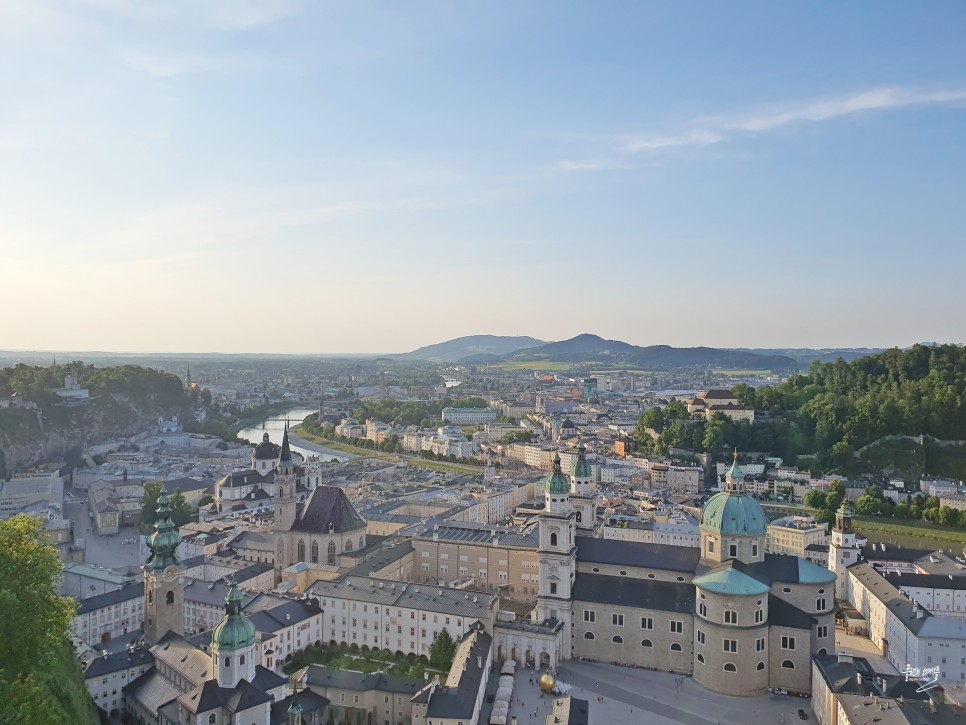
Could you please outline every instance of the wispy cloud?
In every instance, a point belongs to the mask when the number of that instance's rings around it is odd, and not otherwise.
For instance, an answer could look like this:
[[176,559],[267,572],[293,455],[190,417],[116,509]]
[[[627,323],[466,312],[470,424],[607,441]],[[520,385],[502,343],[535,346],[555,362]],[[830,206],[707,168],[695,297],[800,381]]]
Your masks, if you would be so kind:
[[627,153],[657,152],[675,148],[708,146],[739,138],[793,126],[826,122],[856,114],[929,105],[945,105],[966,101],[966,89],[931,92],[900,88],[880,88],[834,99],[794,103],[741,116],[706,120],[701,126],[685,132],[671,135],[638,137],[625,144],[621,150]]
[[632,165],[622,160],[602,160],[588,159],[586,160],[562,160],[557,163],[557,167],[560,171],[567,172],[579,172],[596,171],[630,169]]
[[163,78],[168,78],[190,73],[209,72],[220,72],[230,70],[251,70],[263,65],[263,62],[255,58],[244,56],[182,55],[168,55],[154,54],[137,51],[126,51],[121,54],[126,65],[136,71]]

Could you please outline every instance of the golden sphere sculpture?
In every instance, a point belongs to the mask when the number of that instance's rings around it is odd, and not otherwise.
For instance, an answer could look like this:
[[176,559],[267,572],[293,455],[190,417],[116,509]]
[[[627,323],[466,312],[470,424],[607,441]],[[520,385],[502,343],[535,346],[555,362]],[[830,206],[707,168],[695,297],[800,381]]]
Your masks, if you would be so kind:
[[542,692],[548,693],[552,691],[555,685],[555,680],[553,676],[548,673],[544,673],[539,680],[539,685]]

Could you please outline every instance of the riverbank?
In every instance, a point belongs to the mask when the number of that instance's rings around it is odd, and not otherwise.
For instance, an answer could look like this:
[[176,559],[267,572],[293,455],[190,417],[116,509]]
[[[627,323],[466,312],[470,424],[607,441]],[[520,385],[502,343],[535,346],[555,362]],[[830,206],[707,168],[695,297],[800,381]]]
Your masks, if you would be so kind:
[[289,435],[291,443],[297,446],[323,455],[336,456],[341,459],[351,459],[363,457],[350,446],[342,446],[337,443],[331,443],[327,442],[323,445],[314,442],[300,435],[301,427],[299,427],[294,430],[290,430]]

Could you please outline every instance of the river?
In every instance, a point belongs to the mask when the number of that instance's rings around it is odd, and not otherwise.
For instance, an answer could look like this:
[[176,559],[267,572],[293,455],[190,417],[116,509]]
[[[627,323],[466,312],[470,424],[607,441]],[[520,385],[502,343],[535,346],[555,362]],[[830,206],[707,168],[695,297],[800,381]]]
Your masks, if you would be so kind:
[[[297,427],[310,414],[318,412],[318,408],[301,406],[292,408],[286,411],[274,414],[238,432],[238,437],[256,443],[260,442],[265,432],[269,433],[270,439],[273,443],[280,444],[282,440],[284,428],[287,420],[291,428]],[[347,460],[353,456],[329,454],[311,450],[292,444],[292,450],[306,457],[317,456],[323,461],[334,460],[342,461]]]

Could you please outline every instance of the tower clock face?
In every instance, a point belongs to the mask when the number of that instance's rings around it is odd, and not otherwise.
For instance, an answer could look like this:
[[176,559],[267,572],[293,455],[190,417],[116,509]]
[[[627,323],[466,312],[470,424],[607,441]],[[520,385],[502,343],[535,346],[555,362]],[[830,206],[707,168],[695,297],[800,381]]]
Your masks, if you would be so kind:
[[165,569],[163,573],[163,577],[167,580],[171,580],[175,579],[178,575],[180,571],[177,566],[171,565]]

